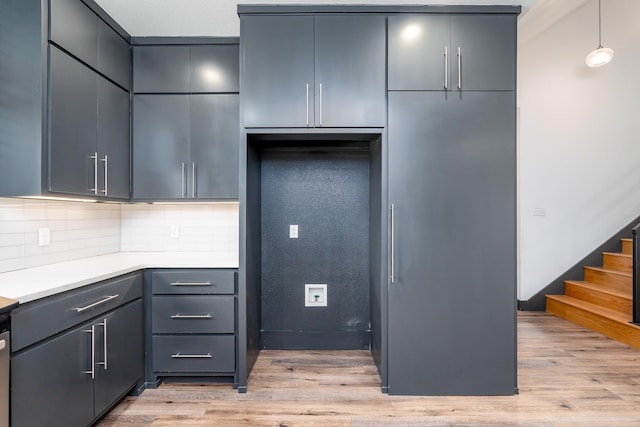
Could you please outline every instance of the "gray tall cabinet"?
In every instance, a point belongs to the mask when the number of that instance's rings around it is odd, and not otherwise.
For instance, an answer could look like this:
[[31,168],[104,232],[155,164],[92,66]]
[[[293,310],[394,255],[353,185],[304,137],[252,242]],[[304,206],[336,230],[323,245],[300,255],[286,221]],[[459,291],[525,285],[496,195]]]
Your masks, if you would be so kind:
[[[283,146],[335,144],[336,140],[347,141],[370,140],[370,206],[380,205],[380,211],[369,216],[371,350],[380,373],[382,390],[394,394],[425,395],[508,395],[517,393],[516,360],[516,255],[516,219],[515,94],[516,23],[519,7],[433,6],[238,6],[241,23],[241,143],[240,169],[241,235],[239,285],[239,366],[241,391],[258,351],[261,274],[260,259],[261,211],[255,200],[261,199],[261,141],[279,141]],[[334,78],[343,80],[340,118],[334,121],[328,110],[332,95],[329,83]],[[377,43],[378,32],[367,33],[379,20],[386,29],[382,45]],[[382,55],[384,81],[379,81],[375,58]],[[382,107],[382,120],[371,110]],[[367,96],[357,88],[367,86]],[[368,105],[357,101],[361,95]]]

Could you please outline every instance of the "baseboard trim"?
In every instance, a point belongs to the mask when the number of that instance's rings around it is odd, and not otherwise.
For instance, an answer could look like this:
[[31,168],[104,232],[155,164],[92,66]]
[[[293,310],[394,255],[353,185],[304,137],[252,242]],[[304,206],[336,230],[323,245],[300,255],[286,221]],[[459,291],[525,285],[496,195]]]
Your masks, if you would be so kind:
[[370,331],[292,331],[288,330],[282,331],[263,331],[261,333],[261,348],[267,350],[370,350]]

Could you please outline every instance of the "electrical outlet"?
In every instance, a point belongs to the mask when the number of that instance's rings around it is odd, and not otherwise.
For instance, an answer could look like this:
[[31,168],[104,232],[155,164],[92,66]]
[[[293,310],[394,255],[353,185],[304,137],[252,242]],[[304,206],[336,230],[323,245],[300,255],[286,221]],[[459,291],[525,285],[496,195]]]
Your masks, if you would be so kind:
[[291,238],[298,238],[298,225],[290,225],[289,236]]
[[180,236],[180,229],[179,225],[172,225],[170,229],[170,237],[173,238],[179,238]]
[[42,247],[43,246],[48,246],[50,243],[50,229],[48,228],[39,228],[38,231],[38,245]]
[[534,208],[533,211],[533,216],[545,217],[546,215],[546,208]]

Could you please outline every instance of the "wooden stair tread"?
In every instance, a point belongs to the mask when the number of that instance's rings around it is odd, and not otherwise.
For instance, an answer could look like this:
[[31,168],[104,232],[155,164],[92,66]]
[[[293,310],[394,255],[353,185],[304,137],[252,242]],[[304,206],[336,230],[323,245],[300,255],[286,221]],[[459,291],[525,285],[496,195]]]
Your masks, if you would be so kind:
[[620,257],[632,259],[632,254],[628,254],[619,252],[602,252],[602,253],[607,255]]
[[586,269],[603,273],[615,275],[632,279],[632,273],[619,270],[612,269],[598,266],[585,266],[584,269]]
[[632,300],[632,289],[629,289],[628,292],[622,290],[618,288],[613,288],[605,287],[599,284],[595,284],[587,281],[580,281],[568,280],[564,283],[569,283],[600,292],[605,293],[621,298]]
[[623,314],[617,311],[602,307],[598,305],[565,295],[546,295],[547,299],[552,299],[573,307],[579,308],[612,320],[622,324],[628,324],[635,327],[640,333],[640,327],[630,324],[632,316]]

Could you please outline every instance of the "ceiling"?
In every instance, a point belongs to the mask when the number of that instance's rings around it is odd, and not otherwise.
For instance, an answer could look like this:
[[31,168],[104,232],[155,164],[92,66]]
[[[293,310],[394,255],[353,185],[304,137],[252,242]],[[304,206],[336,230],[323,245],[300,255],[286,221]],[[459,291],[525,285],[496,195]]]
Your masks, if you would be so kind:
[[[132,36],[239,36],[239,19],[237,13],[238,3],[253,4],[374,4],[398,5],[403,4],[416,5],[416,0],[252,0],[246,1],[235,0],[94,0]],[[519,20],[519,41],[530,38],[547,28],[559,19],[590,0],[432,0],[424,4],[436,5],[448,4],[463,5],[522,5],[522,13]]]

